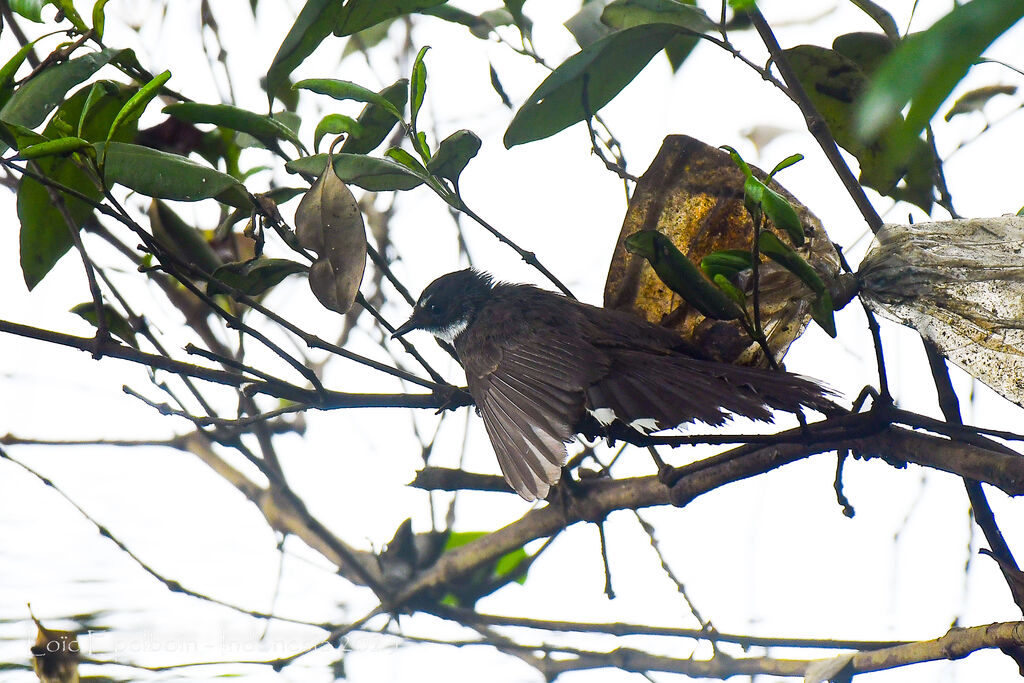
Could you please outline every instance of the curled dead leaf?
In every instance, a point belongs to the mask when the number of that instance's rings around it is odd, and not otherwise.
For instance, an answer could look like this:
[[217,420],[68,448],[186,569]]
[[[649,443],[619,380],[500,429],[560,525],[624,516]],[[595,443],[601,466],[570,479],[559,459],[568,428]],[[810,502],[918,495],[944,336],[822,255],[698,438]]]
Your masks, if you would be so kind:
[[338,177],[333,168],[333,158],[329,154],[324,171],[302,198],[295,214],[296,236],[303,247],[315,252],[318,257],[309,269],[309,285],[315,296],[326,308],[341,313],[348,312],[356,298],[365,266],[367,246],[362,218],[356,200],[347,186]]
[[[628,237],[642,230],[658,230],[694,263],[699,263],[708,253],[725,250],[751,250],[753,226],[744,205],[744,175],[725,152],[684,135],[667,136],[659,153],[637,185],[622,226],[609,269],[605,287],[605,306],[630,312],[679,332],[710,356],[720,361],[748,365],[768,365],[761,350],[738,321],[716,320],[704,316],[666,286],[643,257],[628,253],[624,245]],[[763,259],[759,266],[759,297],[763,328],[777,361],[781,361],[792,342],[802,333],[810,319],[814,293],[797,276],[776,262]],[[806,235],[805,244],[794,250],[813,267],[828,288],[833,288],[839,269],[838,257],[819,220],[774,180],[767,186],[784,197],[795,209]],[[750,302],[752,289],[749,279],[741,283]],[[785,231],[772,231],[786,244],[792,245]],[[763,181],[767,175],[753,167],[753,174]]]

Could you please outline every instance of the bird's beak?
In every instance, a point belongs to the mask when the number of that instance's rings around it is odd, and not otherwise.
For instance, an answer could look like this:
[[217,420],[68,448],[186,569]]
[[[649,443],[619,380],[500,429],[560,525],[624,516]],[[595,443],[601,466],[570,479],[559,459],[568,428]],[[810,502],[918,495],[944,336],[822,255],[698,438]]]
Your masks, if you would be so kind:
[[421,321],[419,319],[419,311],[417,308],[408,320],[403,324],[397,328],[391,336],[392,339],[398,338],[407,333],[416,329],[419,329],[421,325]]

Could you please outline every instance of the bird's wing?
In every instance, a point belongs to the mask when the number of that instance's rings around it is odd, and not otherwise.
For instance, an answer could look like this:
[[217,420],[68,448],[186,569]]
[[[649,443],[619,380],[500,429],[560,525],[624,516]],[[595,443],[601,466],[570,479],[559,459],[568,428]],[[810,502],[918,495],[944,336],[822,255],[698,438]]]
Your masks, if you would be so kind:
[[490,339],[477,341],[477,353],[459,353],[465,363],[469,388],[479,409],[505,479],[522,497],[528,500],[546,497],[551,485],[557,483],[566,454],[565,442],[571,440],[583,409],[582,385],[580,359],[570,349],[569,345],[554,335],[514,335],[514,339]]

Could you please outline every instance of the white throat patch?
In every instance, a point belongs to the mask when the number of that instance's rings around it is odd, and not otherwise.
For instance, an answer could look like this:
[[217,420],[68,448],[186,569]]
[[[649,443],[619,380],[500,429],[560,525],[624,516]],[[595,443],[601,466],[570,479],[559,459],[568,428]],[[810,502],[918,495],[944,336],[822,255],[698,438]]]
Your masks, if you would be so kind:
[[462,319],[456,321],[445,327],[431,331],[434,336],[448,343],[454,343],[454,339],[462,333],[468,327],[468,319]]

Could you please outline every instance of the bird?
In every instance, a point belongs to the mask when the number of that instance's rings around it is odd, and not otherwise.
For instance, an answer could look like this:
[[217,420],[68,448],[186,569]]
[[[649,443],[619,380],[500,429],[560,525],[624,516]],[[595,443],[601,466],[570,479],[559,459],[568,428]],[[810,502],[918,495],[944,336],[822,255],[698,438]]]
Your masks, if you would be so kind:
[[806,408],[827,412],[837,407],[830,399],[832,391],[815,380],[787,372],[733,365],[709,360],[677,333],[626,312],[594,306],[531,285],[501,282],[485,272],[469,268],[440,276],[423,290],[409,319],[394,331],[393,338],[421,329],[452,345],[467,377],[468,390],[481,416],[505,480],[525,501],[544,499],[559,480],[567,455],[566,444],[579,434],[625,440],[697,421],[713,426],[723,425],[731,415],[771,422],[773,409],[796,413]]

